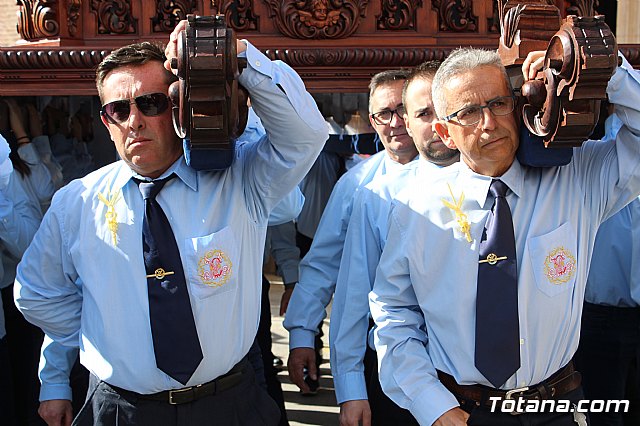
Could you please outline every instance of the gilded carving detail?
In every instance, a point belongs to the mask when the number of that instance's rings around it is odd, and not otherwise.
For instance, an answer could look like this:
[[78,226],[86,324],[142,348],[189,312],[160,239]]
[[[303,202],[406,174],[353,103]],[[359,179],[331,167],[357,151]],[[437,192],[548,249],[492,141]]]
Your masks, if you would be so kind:
[[57,12],[57,0],[45,0],[41,1],[37,0],[18,0],[17,3],[19,7],[18,16],[18,31],[22,38],[26,40],[33,40],[50,37],[56,37],[59,33],[59,26]]
[[439,30],[445,32],[477,32],[478,28],[477,24],[478,18],[472,12],[472,0],[432,0],[432,8],[438,12]]
[[368,0],[265,0],[269,9],[270,17],[275,18],[275,24],[281,33],[291,38],[308,39],[335,39],[348,37],[357,30],[360,17],[365,17],[365,11]]
[[182,20],[186,19],[186,15],[197,11],[197,2],[194,0],[159,0],[156,4],[156,15],[152,18],[153,32],[171,32],[176,25]]
[[259,30],[258,18],[253,13],[253,5],[251,0],[233,0],[227,2],[222,8],[222,13],[225,15],[227,23],[231,28],[237,31],[255,31]]
[[98,23],[98,34],[131,34],[137,32],[137,19],[133,17],[131,9],[131,0],[91,0],[90,10],[97,15]]
[[377,21],[377,28],[383,30],[413,30],[416,26],[416,12],[417,8],[422,7],[422,0],[382,0],[382,12]]

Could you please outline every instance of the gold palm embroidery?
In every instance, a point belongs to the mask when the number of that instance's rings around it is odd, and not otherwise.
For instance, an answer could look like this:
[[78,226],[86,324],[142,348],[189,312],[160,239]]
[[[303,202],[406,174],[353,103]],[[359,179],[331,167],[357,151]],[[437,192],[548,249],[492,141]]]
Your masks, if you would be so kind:
[[106,196],[99,192],[98,195],[99,200],[103,202],[107,206],[107,210],[105,214],[105,219],[107,223],[108,227],[111,232],[114,246],[118,245],[117,244],[117,232],[118,228],[117,215],[115,208],[115,204],[120,198],[121,194],[120,189],[113,194],[109,193],[108,192]]
[[447,184],[453,203],[450,202],[444,199],[442,201],[446,207],[450,208],[455,214],[456,220],[460,228],[461,232],[465,235],[468,242],[471,243],[472,241],[470,230],[470,225],[468,221],[467,215],[462,211],[462,204],[464,200],[464,193],[462,192],[458,201],[453,194],[450,184]]

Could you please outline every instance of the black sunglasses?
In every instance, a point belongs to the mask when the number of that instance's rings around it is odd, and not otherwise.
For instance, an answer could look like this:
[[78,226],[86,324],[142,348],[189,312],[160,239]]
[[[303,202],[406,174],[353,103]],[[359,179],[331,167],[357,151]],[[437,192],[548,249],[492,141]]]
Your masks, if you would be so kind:
[[146,116],[156,116],[161,114],[166,111],[169,105],[169,99],[166,93],[153,93],[139,96],[133,99],[133,102],[129,99],[124,99],[111,102],[103,105],[100,113],[104,116],[106,120],[114,124],[122,123],[128,120],[131,109],[131,105],[134,102],[141,113]]

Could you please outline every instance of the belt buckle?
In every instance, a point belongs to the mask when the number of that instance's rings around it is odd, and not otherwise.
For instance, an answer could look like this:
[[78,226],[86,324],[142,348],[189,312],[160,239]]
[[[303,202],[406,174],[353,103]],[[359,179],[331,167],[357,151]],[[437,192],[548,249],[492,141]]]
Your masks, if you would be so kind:
[[[514,400],[522,398],[522,394],[530,389],[527,385],[526,387],[516,388],[508,391],[507,390],[505,395],[504,400]],[[516,416],[524,413],[523,411],[518,411],[517,408],[517,403],[515,408],[514,406],[514,410],[509,412],[509,414]],[[513,398],[514,394],[519,394],[517,398]]]
[[174,395],[179,395],[183,393],[192,391],[195,388],[192,386],[190,387],[172,390],[169,391],[169,404],[173,405],[177,405],[182,403],[184,402],[179,402],[174,400]]

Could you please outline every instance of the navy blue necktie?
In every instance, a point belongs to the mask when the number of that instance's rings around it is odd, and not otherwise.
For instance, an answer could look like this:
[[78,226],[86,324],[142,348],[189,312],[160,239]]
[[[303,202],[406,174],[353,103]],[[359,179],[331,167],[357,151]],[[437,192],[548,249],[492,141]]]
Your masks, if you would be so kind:
[[202,360],[203,356],[191,307],[187,286],[178,248],[169,221],[155,198],[167,181],[176,176],[172,175],[164,179],[149,182],[135,179],[144,199],[145,208],[143,226],[143,253],[147,276],[150,321],[156,362],[158,368],[182,384],[186,384]]
[[513,223],[510,209],[505,196],[508,188],[501,180],[493,180],[488,192],[495,197],[492,213],[488,218],[480,245],[480,254],[477,287],[476,318],[475,367],[497,388],[501,387],[516,371],[520,366],[519,329],[517,283],[517,264]]

